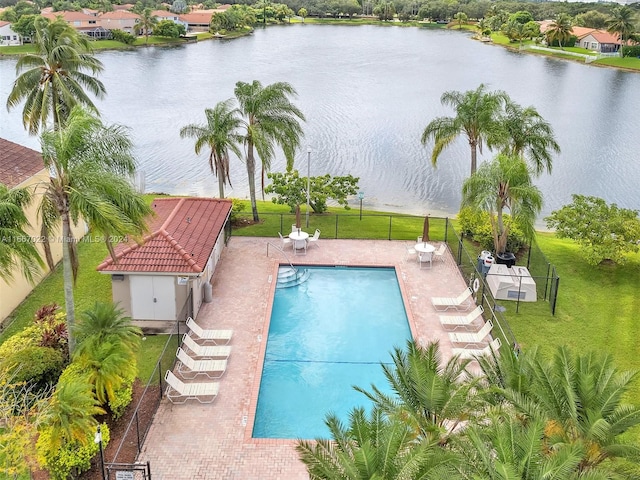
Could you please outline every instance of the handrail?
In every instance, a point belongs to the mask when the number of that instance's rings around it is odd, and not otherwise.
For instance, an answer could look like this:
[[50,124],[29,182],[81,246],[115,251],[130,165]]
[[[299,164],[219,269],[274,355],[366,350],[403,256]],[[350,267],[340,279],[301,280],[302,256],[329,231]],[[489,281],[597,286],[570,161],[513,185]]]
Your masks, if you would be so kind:
[[267,242],[267,258],[269,255],[269,246],[271,246],[275,248],[279,251],[280,251],[287,261],[292,269],[296,272],[296,280],[298,277],[298,269],[295,267],[293,265],[289,258],[282,248],[270,242]]

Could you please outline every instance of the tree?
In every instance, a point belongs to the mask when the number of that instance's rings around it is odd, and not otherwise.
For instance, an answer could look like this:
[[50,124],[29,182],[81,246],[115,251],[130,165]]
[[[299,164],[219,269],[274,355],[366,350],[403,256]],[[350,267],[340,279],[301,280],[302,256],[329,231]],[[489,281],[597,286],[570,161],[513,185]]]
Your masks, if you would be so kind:
[[[358,192],[358,184],[359,178],[349,175],[341,177],[332,177],[328,174],[322,176],[309,178],[309,204],[314,213],[324,213],[327,209],[327,199],[331,198],[348,210],[347,196],[354,195]],[[290,206],[290,210],[293,214],[297,206],[306,203],[307,177],[300,177],[298,171],[294,171],[282,173],[267,173],[268,178],[273,182],[265,187],[265,194],[276,194],[272,199],[273,203],[286,205]]]
[[409,425],[398,419],[387,417],[381,409],[375,407],[368,418],[363,408],[355,408],[350,413],[349,424],[346,428],[334,415],[328,415],[325,422],[330,430],[333,440],[319,439],[314,442],[299,440],[296,447],[301,460],[306,466],[310,478],[316,480],[327,479],[365,480],[374,479],[384,480],[434,478],[453,478],[456,456],[439,448],[435,442],[420,442]]
[[487,92],[484,83],[475,90],[462,93],[457,91],[447,91],[441,97],[441,104],[453,107],[456,113],[456,117],[439,117],[431,121],[426,127],[422,135],[421,141],[425,146],[431,139],[435,140],[431,158],[434,167],[442,150],[451,144],[459,135],[464,134],[467,138],[471,151],[471,175],[477,170],[477,151],[482,152],[482,146],[485,142],[489,143],[491,139],[496,132],[498,127],[497,121],[501,106],[507,99],[507,94],[501,91]]
[[42,16],[35,19],[35,41],[37,54],[24,54],[17,61],[16,70],[19,75],[15,81],[7,100],[7,106],[9,110],[24,101],[23,114],[23,124],[30,134],[36,134],[47,127],[48,121],[51,117],[54,130],[59,128],[66,120],[75,105],[80,104],[96,112],[96,108],[84,89],[101,99],[105,92],[104,84],[92,75],[102,71],[102,63],[90,53],[90,43],[88,37],[82,35],[60,18],[50,22]]
[[240,106],[240,111],[243,116],[242,138],[246,149],[246,165],[248,176],[252,211],[254,221],[259,221],[256,201],[255,182],[255,153],[257,153],[262,163],[262,183],[264,191],[264,173],[270,169],[270,165],[274,155],[274,144],[280,147],[284,154],[288,165],[292,165],[295,151],[299,147],[302,128],[299,122],[305,120],[303,113],[288,98],[296,95],[296,91],[290,84],[283,82],[277,82],[265,87],[255,79],[252,83],[237,82],[234,92]]
[[535,233],[534,224],[537,215],[540,211],[542,206],[542,195],[539,189],[532,183],[530,171],[522,158],[515,155],[499,154],[493,161],[482,164],[476,173],[472,175],[464,182],[462,193],[463,198],[462,205],[489,213],[494,240],[495,254],[505,253],[509,230],[509,226],[504,222],[503,215],[504,210],[508,209],[513,219],[528,238],[532,238]]
[[35,35],[36,30],[35,27],[35,20],[37,17],[37,15],[22,15],[18,21],[12,24],[11,28],[23,38],[28,38],[32,40]]
[[575,241],[580,245],[582,254],[589,264],[596,265],[608,260],[618,263],[624,263],[626,254],[638,252],[639,247],[637,242],[640,238],[640,221],[637,210],[620,208],[615,204],[608,205],[603,199],[597,197],[572,194],[572,203],[552,212],[550,216],[546,218],[547,227],[555,230],[556,235],[560,238],[569,238]]
[[237,156],[243,157],[238,144],[243,140],[236,132],[242,125],[238,110],[233,107],[233,99],[220,102],[212,109],[205,109],[205,115],[207,119],[207,124],[191,124],[184,127],[180,130],[181,138],[189,137],[195,139],[195,152],[198,156],[205,146],[210,149],[209,158],[210,171],[218,178],[219,194],[220,198],[224,198],[224,188],[227,181],[231,184],[229,173],[229,149]]
[[178,38],[186,33],[185,25],[178,24],[170,20],[160,20],[156,25],[153,31],[154,35],[162,37],[173,38]]
[[467,23],[468,18],[467,14],[463,12],[458,12],[454,15],[454,19],[456,20],[459,29],[462,29],[462,26]]
[[[132,143],[121,125],[105,126],[97,117],[77,105],[71,112],[64,126],[56,130],[50,129],[42,134],[41,142],[44,165],[51,173],[50,182],[42,186],[44,191],[39,209],[43,224],[50,233],[61,220],[63,249],[63,272],[67,327],[69,334],[69,352],[73,355],[75,345],[73,333],[75,322],[73,287],[78,265],[75,244],[71,231],[71,223],[82,217],[90,227],[104,234],[107,239],[112,235],[140,235],[145,229],[145,217],[151,214],[150,208],[135,190],[128,177],[135,172],[135,161],[131,154]],[[114,257],[113,246],[107,241],[108,250]]]
[[606,15],[596,10],[590,10],[586,12],[576,15],[574,19],[574,23],[580,26],[598,29],[603,29],[606,27],[607,21],[610,18]]
[[301,18],[302,16],[302,21],[304,24],[304,21],[308,14],[308,10],[303,7],[298,10],[298,14]]
[[552,157],[551,152],[560,153],[560,148],[555,139],[552,127],[537,111],[533,106],[525,108],[510,100],[505,101],[504,111],[500,119],[500,124],[503,130],[501,140],[496,141],[503,144],[502,152],[508,155],[520,156],[526,159],[533,169],[536,175],[540,175],[545,169],[550,174],[552,167]]
[[145,38],[145,42],[148,43],[148,39],[151,32],[153,32],[155,27],[158,23],[158,17],[152,14],[152,8],[145,8],[142,12],[139,17],[136,21],[135,27],[135,31],[139,34],[144,32]]
[[627,42],[631,36],[632,37],[636,29],[635,24],[634,11],[627,6],[616,7],[612,12],[611,17],[607,22],[607,31],[618,35],[620,42],[620,56],[623,57],[623,47],[626,38]]
[[30,204],[32,196],[29,190],[21,188],[11,189],[0,183],[0,278],[9,281],[13,279],[18,267],[26,279],[32,282],[35,275],[44,264],[30,236],[25,232],[25,228],[30,224],[23,210]]
[[382,364],[384,374],[393,394],[387,395],[373,384],[371,393],[357,386],[355,389],[365,394],[383,412],[392,418],[401,419],[410,426],[411,430],[417,432],[419,438],[428,442],[435,441],[442,445],[446,444],[471,409],[473,382],[460,381],[465,377],[465,369],[470,360],[459,360],[456,356],[443,364],[438,342],[432,342],[423,348],[412,341],[408,341],[406,351],[396,347],[392,354],[393,366]]
[[170,8],[170,11],[176,13],[182,14],[187,12],[188,10],[188,6],[185,0],[175,0],[172,4]]
[[561,49],[564,50],[563,43],[566,43],[570,38],[572,31],[572,24],[571,17],[566,13],[560,13],[550,25],[546,32],[548,43],[551,43],[557,41]]

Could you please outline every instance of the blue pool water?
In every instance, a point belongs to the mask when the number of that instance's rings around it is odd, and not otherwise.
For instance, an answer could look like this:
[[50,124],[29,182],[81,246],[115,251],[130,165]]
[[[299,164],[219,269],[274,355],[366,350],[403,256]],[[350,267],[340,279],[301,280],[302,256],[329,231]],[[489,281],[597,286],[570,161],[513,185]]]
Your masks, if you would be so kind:
[[294,287],[276,289],[271,318],[253,433],[254,438],[308,439],[329,437],[329,431],[324,422],[327,412],[333,412],[347,424],[349,411],[356,406],[369,406],[370,402],[364,395],[355,391],[351,386],[356,385],[369,390],[372,383],[384,391],[388,387],[380,363],[390,363],[393,346],[404,347],[411,334],[395,270],[387,268],[312,267],[308,281]]

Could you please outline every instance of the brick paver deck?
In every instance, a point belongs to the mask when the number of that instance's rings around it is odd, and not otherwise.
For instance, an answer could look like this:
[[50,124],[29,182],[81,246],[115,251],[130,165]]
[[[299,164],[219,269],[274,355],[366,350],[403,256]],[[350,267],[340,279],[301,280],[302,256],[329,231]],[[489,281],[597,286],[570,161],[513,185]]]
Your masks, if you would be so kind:
[[[183,405],[173,405],[164,399],[156,415],[139,460],[150,461],[153,480],[237,479],[292,480],[309,478],[295,451],[293,440],[251,439],[251,427],[260,377],[272,296],[275,285],[278,264],[286,261],[280,252],[270,247],[267,257],[267,244],[281,245],[279,239],[232,237],[216,269],[213,286],[213,303],[203,304],[196,321],[204,328],[233,329],[232,350],[226,373],[220,380],[220,393],[211,405],[190,401]],[[431,296],[457,296],[466,286],[449,253],[443,262],[434,259],[433,268],[420,268],[415,256],[408,258],[406,253],[412,242],[377,240],[334,240],[320,238],[318,246],[311,246],[306,256],[293,256],[289,246],[287,254],[294,264],[396,266],[414,337],[421,342],[439,340],[444,355],[450,354],[452,345],[429,300]]]

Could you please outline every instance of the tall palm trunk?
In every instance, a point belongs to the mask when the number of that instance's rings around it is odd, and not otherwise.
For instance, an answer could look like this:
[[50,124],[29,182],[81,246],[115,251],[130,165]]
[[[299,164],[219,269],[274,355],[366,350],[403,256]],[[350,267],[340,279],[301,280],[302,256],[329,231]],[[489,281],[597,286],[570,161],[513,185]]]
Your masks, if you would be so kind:
[[62,226],[63,256],[63,275],[66,313],[66,320],[68,335],[69,354],[72,355],[75,348],[75,340],[73,336],[73,330],[75,323],[75,311],[73,287],[73,270],[71,256],[71,243],[72,239],[69,215],[68,212],[61,212]]
[[224,182],[225,184],[224,177],[220,172],[218,172],[218,176],[219,194],[219,198],[221,199],[225,198],[224,187]]
[[477,143],[475,142],[469,142],[471,150],[471,175],[472,175],[476,172],[477,166]]
[[253,217],[254,222],[258,222],[259,219],[256,200],[255,179],[255,162],[254,153],[253,142],[249,141],[247,145],[247,168],[249,185],[251,205]]

